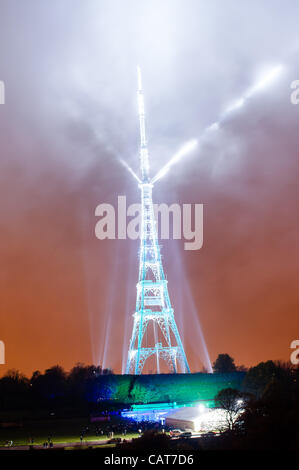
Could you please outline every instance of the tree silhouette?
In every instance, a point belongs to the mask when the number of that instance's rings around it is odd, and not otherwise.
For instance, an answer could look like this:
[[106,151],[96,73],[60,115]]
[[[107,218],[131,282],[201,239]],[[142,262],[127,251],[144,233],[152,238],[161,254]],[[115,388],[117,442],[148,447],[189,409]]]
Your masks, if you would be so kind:
[[215,373],[229,373],[234,372],[237,370],[233,358],[227,354],[219,354],[217,358],[213,364],[213,369]]
[[269,361],[259,363],[257,366],[250,368],[245,377],[243,385],[244,390],[254,394],[258,397],[262,396],[267,386],[272,380],[276,378],[281,381],[288,380],[290,366],[282,363],[269,360]]
[[9,370],[5,375],[0,381],[0,409],[8,409],[12,408],[18,409],[28,405],[29,398],[30,388],[29,380],[22,374],[16,370]]
[[215,398],[215,402],[216,406],[225,410],[226,420],[229,429],[232,430],[237,419],[239,414],[244,407],[245,402],[245,398],[241,392],[237,390],[231,388],[227,388],[219,391]]
[[[299,392],[299,367],[292,368],[288,365],[267,361],[270,363],[262,363],[254,369],[254,378],[258,377],[257,384],[254,380],[254,384],[259,386],[259,395],[247,403],[244,413],[238,418],[240,435],[236,436],[238,448],[258,450],[276,450],[280,449],[297,450],[299,445],[299,434],[298,430],[299,414],[299,404],[298,400]],[[249,377],[252,384],[252,374]]]

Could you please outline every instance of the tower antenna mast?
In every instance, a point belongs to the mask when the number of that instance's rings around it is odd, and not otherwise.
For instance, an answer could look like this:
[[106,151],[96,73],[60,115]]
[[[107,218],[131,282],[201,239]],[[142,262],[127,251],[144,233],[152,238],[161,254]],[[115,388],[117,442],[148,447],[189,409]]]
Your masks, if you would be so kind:
[[149,182],[149,161],[147,145],[146,137],[145,124],[145,117],[144,98],[142,86],[141,70],[139,66],[137,67],[138,81],[138,89],[137,93],[138,103],[138,109],[140,132],[140,164],[142,180],[144,182]]
[[167,281],[164,273],[158,241],[152,198],[152,191],[153,185],[149,176],[149,160],[146,136],[144,99],[140,66],[137,70],[138,76],[138,109],[140,129],[140,159],[141,181],[139,185],[141,192],[141,220],[139,262],[139,277],[137,285],[137,293],[132,334],[129,347],[126,370],[126,374],[132,373],[141,374],[147,360],[154,359],[156,373],[160,373],[160,361],[164,361],[171,372],[190,372],[189,367],[183,346],[174,317],[174,311],[171,304],[168,291]]

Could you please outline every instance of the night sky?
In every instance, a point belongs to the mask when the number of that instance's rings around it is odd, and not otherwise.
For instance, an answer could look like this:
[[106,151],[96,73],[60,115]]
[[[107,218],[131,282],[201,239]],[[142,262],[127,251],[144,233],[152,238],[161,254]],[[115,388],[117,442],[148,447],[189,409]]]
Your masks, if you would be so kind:
[[208,361],[204,353],[203,336],[212,362],[221,353],[230,353],[237,363],[249,366],[268,359],[289,360],[291,341],[299,337],[298,241],[299,107],[290,103],[291,82],[299,78],[299,3],[295,0],[280,1],[196,0],[25,0],[0,0],[0,78],[5,84],[5,104],[0,106],[0,237],[0,339],[6,343],[6,364],[0,366],[0,375],[13,367],[27,374],[59,364],[69,370],[76,362],[97,363],[121,373],[131,332],[138,274],[138,240],[98,240],[95,236],[95,207],[101,203],[116,204],[118,195],[127,195],[128,204],[139,201],[139,190],[135,180],[118,161],[122,157],[137,173],[139,136],[136,97],[136,64],[142,67],[152,175],[187,141],[196,138],[269,69],[282,63],[284,71],[275,81],[252,96],[242,107],[227,115],[218,130],[206,135],[198,149],[181,160],[154,187],[154,202],[204,203],[204,246],[199,251],[184,251],[182,241],[163,241],[163,260],[176,317],[192,372],[200,370]]

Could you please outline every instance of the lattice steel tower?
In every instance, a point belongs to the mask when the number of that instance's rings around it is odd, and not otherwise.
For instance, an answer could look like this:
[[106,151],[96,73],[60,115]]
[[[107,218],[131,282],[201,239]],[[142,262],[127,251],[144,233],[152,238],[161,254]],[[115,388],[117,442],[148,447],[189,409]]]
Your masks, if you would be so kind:
[[145,128],[145,121],[144,102],[140,70],[138,66],[138,105],[140,128],[140,158],[141,178],[140,183],[142,212],[141,217],[141,236],[139,256],[139,279],[137,285],[136,311],[133,315],[134,319],[133,328],[128,354],[126,373],[141,374],[146,361],[152,356],[155,363],[156,373],[160,373],[160,359],[164,360],[171,372],[190,372],[189,366],[175,320],[168,292],[167,282],[163,269],[157,235],[152,198],[153,183],[149,176],[149,162]]

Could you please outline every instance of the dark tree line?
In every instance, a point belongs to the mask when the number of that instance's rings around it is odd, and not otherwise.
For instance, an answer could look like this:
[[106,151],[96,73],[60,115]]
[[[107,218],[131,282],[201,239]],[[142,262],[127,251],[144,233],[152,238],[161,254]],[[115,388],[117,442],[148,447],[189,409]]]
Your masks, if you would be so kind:
[[236,366],[233,358],[228,354],[219,354],[217,358],[213,364],[213,371],[216,373],[230,373],[239,371],[242,372],[247,372],[248,369],[244,366],[243,365],[237,366]]
[[[230,422],[229,431],[221,437],[217,444],[225,448],[252,450],[299,450],[299,433],[298,429],[299,417],[299,368],[286,363],[267,361],[249,369],[244,380],[242,390],[225,389],[219,392],[216,400],[226,411]],[[242,407],[243,411],[236,419],[236,414]]]
[[15,370],[8,371],[0,380],[0,410],[37,410],[41,409],[50,410],[56,410],[64,407],[83,409],[90,408],[89,403],[93,403],[93,398],[92,394],[96,385],[99,391],[99,385],[102,377],[113,373],[110,369],[103,369],[100,367],[77,364],[69,373],[65,372],[63,368],[57,365],[47,369],[43,374],[39,371],[35,371],[30,379],[19,372]]
[[[246,373],[241,390],[226,389],[221,391],[216,398],[221,407],[227,410],[230,430],[217,440],[217,445],[224,448],[261,449],[287,448],[292,449],[299,446],[298,426],[299,420],[299,368],[286,364],[271,361],[267,361],[250,368]],[[117,378],[110,370],[103,370],[99,367],[77,364],[68,374],[59,365],[48,369],[43,373],[37,371],[33,373],[31,379],[26,377],[17,371],[9,371],[0,380],[0,412],[9,416],[18,416],[23,417],[30,413],[30,417],[43,417],[53,413],[55,416],[82,415],[95,411],[106,410],[120,405],[113,405],[113,400]],[[218,357],[214,364],[215,372],[227,374],[238,370],[230,356],[223,354]],[[239,407],[246,411],[237,417]]]
[[291,451],[299,449],[299,368],[286,363],[267,361],[249,369],[245,377],[242,390],[236,390],[229,388],[220,391],[216,398],[217,405],[227,410],[228,430],[217,436],[197,440],[193,439],[181,441],[169,439],[165,434],[158,434],[153,431],[146,433],[142,437],[127,444],[121,448],[129,450],[141,450],[149,447],[151,451],[168,450],[174,450],[176,445],[179,450],[246,450]]

